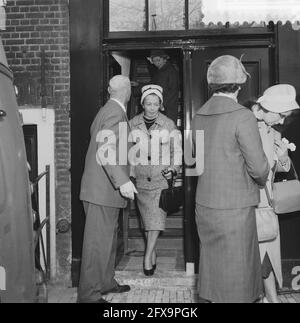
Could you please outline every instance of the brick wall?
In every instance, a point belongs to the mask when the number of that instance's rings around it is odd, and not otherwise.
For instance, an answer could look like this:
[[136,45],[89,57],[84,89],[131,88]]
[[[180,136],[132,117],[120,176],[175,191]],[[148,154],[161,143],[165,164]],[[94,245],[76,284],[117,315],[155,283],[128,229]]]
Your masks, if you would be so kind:
[[[58,220],[63,218],[71,221],[71,208],[70,165],[70,125],[69,112],[70,92],[69,88],[70,82],[69,57],[69,19],[68,0],[8,0],[6,9],[7,15],[7,30],[2,33],[2,37],[10,68],[13,70],[16,84],[19,90],[18,105],[32,105],[38,108],[41,106],[41,74],[42,52],[44,52],[45,82],[45,94],[47,106],[53,106],[56,111],[55,141],[56,173],[56,215]],[[70,274],[71,242],[70,233],[62,235],[57,235],[57,260],[58,278],[69,279]]]

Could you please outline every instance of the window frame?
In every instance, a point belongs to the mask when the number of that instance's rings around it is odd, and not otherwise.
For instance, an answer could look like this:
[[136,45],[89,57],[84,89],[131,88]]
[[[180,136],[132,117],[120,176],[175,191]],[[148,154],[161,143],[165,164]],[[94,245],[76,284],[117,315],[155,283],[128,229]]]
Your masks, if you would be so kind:
[[189,31],[189,0],[185,0],[184,7],[184,18],[185,22],[184,25],[184,29],[180,30],[163,30],[151,31],[149,28],[150,19],[149,14],[149,0],[145,0],[145,9],[146,13],[145,22],[146,27],[144,31],[129,31],[115,32],[110,31],[110,25],[109,0],[104,0],[103,7],[103,20],[104,38],[119,38],[136,37],[137,35],[144,36],[153,37],[153,35],[162,34],[170,35],[174,35],[184,32]]
[[181,30],[161,30],[153,31],[149,30],[149,0],[144,0],[146,5],[146,18],[145,22],[146,26],[146,31],[123,31],[113,32],[109,31],[110,24],[109,17],[109,0],[103,0],[102,21],[102,38],[104,42],[108,42],[120,40],[138,40],[153,39],[157,40],[164,39],[176,39],[205,37],[216,36],[221,33],[225,35],[256,35],[272,34],[274,27],[274,23],[271,21],[264,26],[255,27],[247,26],[242,26],[232,27],[227,23],[222,25],[218,24],[214,28],[194,29],[190,29],[189,20],[189,0],[185,0],[185,28]]

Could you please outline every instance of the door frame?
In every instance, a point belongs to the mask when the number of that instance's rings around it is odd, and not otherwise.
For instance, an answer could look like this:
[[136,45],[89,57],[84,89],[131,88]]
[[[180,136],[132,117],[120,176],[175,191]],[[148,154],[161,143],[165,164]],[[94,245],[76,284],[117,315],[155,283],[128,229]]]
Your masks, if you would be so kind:
[[[106,99],[106,91],[108,83],[108,52],[117,50],[160,49],[178,49],[183,51],[183,74],[185,87],[183,91],[185,109],[184,119],[189,121],[193,114],[188,88],[189,80],[189,53],[196,49],[215,47],[269,47],[273,50],[270,59],[272,63],[274,73],[271,77],[275,84],[278,80],[278,60],[277,29],[272,23],[266,28],[240,28],[232,29],[228,28],[195,30],[177,35],[157,32],[146,35],[129,35],[122,38],[104,38],[103,31],[103,1],[89,0],[83,1],[75,0],[70,2],[71,67],[71,168],[72,190],[72,262],[71,269],[73,286],[78,286],[79,277],[84,223],[84,212],[79,199],[80,183],[83,171],[85,156],[89,141],[89,127],[99,108]],[[186,179],[185,184],[185,195],[186,201],[184,210],[185,218],[184,222],[185,228],[185,262],[194,265],[197,261],[198,253],[195,249],[195,234],[189,234],[194,227],[193,223],[194,217],[193,204],[191,199],[191,179]],[[184,127],[189,126],[188,121]]]
[[[183,88],[184,122],[184,129],[189,131],[192,118],[195,112],[192,106],[191,94],[192,52],[198,50],[213,48],[239,48],[243,47],[254,48],[269,48],[270,58],[269,56],[270,68],[270,85],[275,84],[278,79],[277,50],[275,32],[262,35],[242,34],[239,39],[234,35],[224,37],[221,33],[218,35],[212,35],[208,38],[187,39],[179,41],[175,40],[164,40],[152,42],[154,40],[135,42],[128,41],[110,42],[106,42],[103,47],[104,66],[102,70],[106,71],[104,74],[103,84],[108,84],[108,61],[109,53],[113,51],[120,51],[149,50],[155,48],[169,50],[181,50],[183,53]],[[195,179],[189,177],[185,177],[184,182],[185,192],[184,217],[184,255],[187,274],[192,274],[196,272],[198,267],[199,243],[198,235],[196,229],[194,208],[193,206],[195,203],[193,194],[195,190]]]

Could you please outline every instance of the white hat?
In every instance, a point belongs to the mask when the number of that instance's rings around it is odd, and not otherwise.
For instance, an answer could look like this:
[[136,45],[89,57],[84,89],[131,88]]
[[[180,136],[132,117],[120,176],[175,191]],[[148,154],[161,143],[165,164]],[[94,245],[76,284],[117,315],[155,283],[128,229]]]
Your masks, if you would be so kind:
[[294,110],[300,109],[299,105],[296,101],[296,92],[295,88],[291,85],[285,84],[279,84],[269,88],[264,92],[263,96],[256,101],[266,110],[275,113],[281,113],[288,112]]
[[163,88],[160,86],[152,84],[148,85],[147,85],[142,88],[142,92],[141,103],[142,105],[144,100],[148,95],[152,94],[154,94],[157,95],[160,99],[162,104],[163,102]]

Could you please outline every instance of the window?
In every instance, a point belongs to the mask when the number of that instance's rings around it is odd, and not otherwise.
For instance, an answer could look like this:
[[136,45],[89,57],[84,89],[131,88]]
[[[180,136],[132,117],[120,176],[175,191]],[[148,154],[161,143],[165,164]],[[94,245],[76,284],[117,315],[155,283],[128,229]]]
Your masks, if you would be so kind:
[[[228,23],[226,27],[241,27],[245,21],[247,27],[257,27],[266,25],[271,19],[275,22],[281,20],[284,24],[288,19],[292,22],[300,20],[300,0],[106,0],[109,8],[109,32],[152,31],[173,31],[214,27],[218,28],[223,27]],[[108,16],[105,15],[104,19]]]
[[166,30],[185,30],[185,0],[149,0],[149,31]]
[[189,0],[188,17],[189,15],[189,28],[192,29],[197,29],[203,27],[204,27],[203,19],[204,17],[203,10],[202,12],[203,6],[202,1],[196,0]]
[[146,31],[146,12],[145,1],[141,0],[109,0],[109,29],[111,32],[128,31]]

